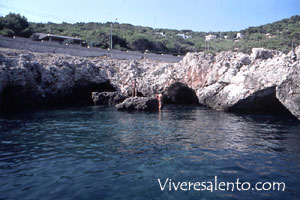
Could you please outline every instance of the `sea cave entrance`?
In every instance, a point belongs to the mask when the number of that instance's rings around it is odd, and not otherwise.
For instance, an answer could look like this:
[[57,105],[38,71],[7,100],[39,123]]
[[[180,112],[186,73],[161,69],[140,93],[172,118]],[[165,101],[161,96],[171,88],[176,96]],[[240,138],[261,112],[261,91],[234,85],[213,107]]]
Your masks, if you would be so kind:
[[198,97],[197,96],[194,90],[187,85],[183,83],[179,82],[176,82],[171,85],[170,85],[166,91],[163,95],[163,102],[166,104],[175,104],[194,105],[198,105],[199,103]]

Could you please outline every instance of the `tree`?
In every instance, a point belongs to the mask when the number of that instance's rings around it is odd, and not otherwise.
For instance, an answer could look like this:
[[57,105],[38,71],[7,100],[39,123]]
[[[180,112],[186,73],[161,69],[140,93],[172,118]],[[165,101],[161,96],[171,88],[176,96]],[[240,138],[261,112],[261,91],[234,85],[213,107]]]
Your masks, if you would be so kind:
[[26,37],[30,37],[33,33],[33,31],[28,22],[27,19],[19,14],[10,13],[4,17],[1,17],[0,20],[0,29],[1,27],[0,33],[6,36],[13,36],[13,35],[17,36]]
[[136,40],[131,44],[131,48],[134,50],[138,50],[141,51],[148,50],[153,48],[153,43],[147,39],[145,38],[141,38]]
[[116,35],[112,35],[112,40],[114,48],[116,46],[114,45],[119,45],[119,47],[124,48],[128,48],[127,44],[128,46],[128,44],[126,40]]

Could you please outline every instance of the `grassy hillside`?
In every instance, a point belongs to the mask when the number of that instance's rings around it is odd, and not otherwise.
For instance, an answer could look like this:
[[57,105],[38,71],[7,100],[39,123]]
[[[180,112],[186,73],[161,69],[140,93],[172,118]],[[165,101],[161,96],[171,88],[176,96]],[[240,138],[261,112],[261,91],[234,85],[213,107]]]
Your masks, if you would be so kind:
[[[187,30],[154,29],[149,27],[135,26],[127,24],[112,23],[113,45],[115,49],[128,50],[137,50],[141,51],[148,50],[154,52],[179,54],[183,54],[189,51],[202,51],[207,50],[207,45],[205,41],[205,36],[209,34],[215,35],[217,37],[209,42],[209,51],[214,52],[229,50],[248,52],[254,47],[263,47],[287,52],[300,43],[300,16],[296,16],[276,22],[256,27],[252,27],[236,32],[198,32]],[[102,48],[108,48],[110,43],[110,37],[111,23],[78,23],[74,24],[64,23],[59,24],[51,23],[35,23],[29,22],[27,26],[25,18],[15,14],[10,14],[0,18],[0,34],[11,36],[16,35],[29,37],[30,33],[39,32],[79,37],[87,41],[90,46]],[[243,39],[236,38],[238,32],[242,33]]]

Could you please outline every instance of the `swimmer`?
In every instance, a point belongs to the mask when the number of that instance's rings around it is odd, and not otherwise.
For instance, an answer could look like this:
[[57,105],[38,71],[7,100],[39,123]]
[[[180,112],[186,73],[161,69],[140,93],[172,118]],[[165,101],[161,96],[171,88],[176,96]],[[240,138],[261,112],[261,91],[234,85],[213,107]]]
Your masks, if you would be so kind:
[[162,94],[160,93],[156,95],[156,99],[158,100],[158,105],[159,111],[161,111],[162,105]]

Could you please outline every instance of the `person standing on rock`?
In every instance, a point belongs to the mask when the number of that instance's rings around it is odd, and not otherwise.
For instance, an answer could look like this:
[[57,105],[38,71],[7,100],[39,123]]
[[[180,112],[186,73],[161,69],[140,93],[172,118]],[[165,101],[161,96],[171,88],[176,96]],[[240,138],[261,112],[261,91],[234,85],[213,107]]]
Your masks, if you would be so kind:
[[162,105],[162,94],[160,93],[156,95],[156,99],[158,100],[158,105],[159,111],[161,111]]
[[136,97],[137,95],[136,81],[136,79],[133,79],[132,84],[132,97]]

